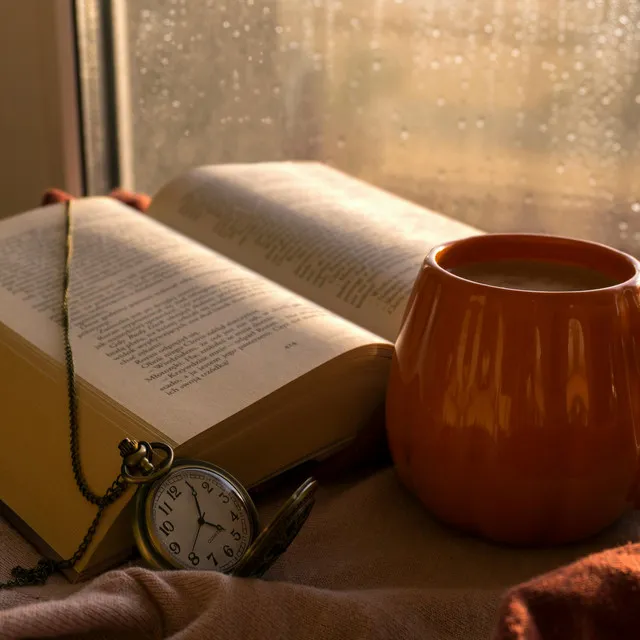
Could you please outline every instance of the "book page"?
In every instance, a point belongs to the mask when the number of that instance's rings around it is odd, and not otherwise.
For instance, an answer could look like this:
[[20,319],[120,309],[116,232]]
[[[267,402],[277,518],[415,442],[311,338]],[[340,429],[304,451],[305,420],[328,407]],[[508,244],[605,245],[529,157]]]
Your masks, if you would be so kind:
[[395,340],[413,283],[428,252],[435,244],[475,234],[478,230],[409,202],[324,165],[316,163],[275,162],[204,167],[193,170],[169,183],[154,198],[148,213],[153,217],[388,340]]
[[[360,345],[379,342],[376,337],[224,257],[218,255],[133,209],[106,198],[91,198],[73,202],[73,255],[70,292],[71,339],[79,377],[179,444],[334,357]],[[61,314],[64,237],[64,206],[54,205],[16,216],[0,223],[0,321],[53,359],[63,362]]]

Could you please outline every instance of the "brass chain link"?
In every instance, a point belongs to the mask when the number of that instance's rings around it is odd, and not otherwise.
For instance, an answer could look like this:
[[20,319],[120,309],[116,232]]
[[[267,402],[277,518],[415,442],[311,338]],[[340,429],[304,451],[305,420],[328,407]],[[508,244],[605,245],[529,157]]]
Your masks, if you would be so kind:
[[79,448],[79,435],[78,402],[76,384],[75,368],[70,336],[69,301],[69,285],[73,244],[72,235],[71,200],[65,202],[65,256],[63,278],[62,321],[67,385],[70,438],[70,451],[72,468],[76,484],[83,497],[89,502],[98,507],[97,513],[77,549],[69,559],[56,561],[42,557],[34,568],[25,568],[18,565],[11,570],[12,580],[0,583],[0,590],[45,583],[50,576],[57,571],[72,568],[84,555],[94,536],[101,518],[105,509],[116,501],[124,492],[128,485],[121,473],[102,496],[93,492],[89,486],[82,469]]

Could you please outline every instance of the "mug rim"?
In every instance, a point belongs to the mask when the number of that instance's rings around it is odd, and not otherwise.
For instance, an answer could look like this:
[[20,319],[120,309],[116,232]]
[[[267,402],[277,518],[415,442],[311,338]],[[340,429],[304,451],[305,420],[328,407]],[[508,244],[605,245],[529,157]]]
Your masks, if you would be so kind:
[[[574,295],[596,295],[638,286],[640,279],[640,261],[625,252],[600,242],[552,234],[511,232],[501,233],[488,232],[456,239],[438,244],[430,250],[424,262],[445,276],[466,284],[497,291],[516,294],[561,296]],[[563,249],[572,253],[573,257],[581,253],[584,260],[568,259],[566,253],[555,262],[585,267],[610,276],[615,279],[615,283],[606,287],[562,290],[524,289],[485,283],[469,279],[451,272],[442,263],[444,258],[449,260],[449,267],[459,264],[488,261],[495,262],[495,258],[486,255],[484,259],[464,260],[465,253],[472,255],[480,247],[485,249],[492,246],[504,249],[508,247],[512,251],[525,248],[539,250],[552,249],[552,253]],[[601,262],[587,262],[586,256],[602,258],[607,261],[603,270]],[[512,259],[523,259],[523,253],[516,253]],[[547,256],[538,258],[548,262],[555,260]],[[619,277],[626,270],[625,276]]]

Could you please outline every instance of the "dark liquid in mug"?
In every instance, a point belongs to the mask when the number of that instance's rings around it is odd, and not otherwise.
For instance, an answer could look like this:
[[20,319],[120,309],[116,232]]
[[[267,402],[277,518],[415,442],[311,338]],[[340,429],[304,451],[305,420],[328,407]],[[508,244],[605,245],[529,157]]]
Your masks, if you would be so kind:
[[534,260],[506,260],[502,261],[491,261],[463,264],[447,270],[460,277],[480,283],[514,289],[545,291],[573,291],[599,289],[615,285],[619,282],[606,274],[583,266]]

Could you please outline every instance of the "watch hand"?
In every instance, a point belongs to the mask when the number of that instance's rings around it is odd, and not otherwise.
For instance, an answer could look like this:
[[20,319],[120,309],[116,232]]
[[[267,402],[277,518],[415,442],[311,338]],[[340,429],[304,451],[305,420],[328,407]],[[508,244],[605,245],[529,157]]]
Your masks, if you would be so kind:
[[197,493],[194,487],[187,481],[184,482],[188,485],[194,498],[196,503],[196,505],[198,512],[199,520],[202,520],[203,516],[198,500],[197,495]]
[[202,523],[210,526],[215,528],[219,531],[224,531],[225,529],[223,526],[209,522],[203,519]]
[[202,526],[202,523],[199,519],[198,523],[198,527],[193,543],[192,548],[192,552],[194,552],[197,540]]

